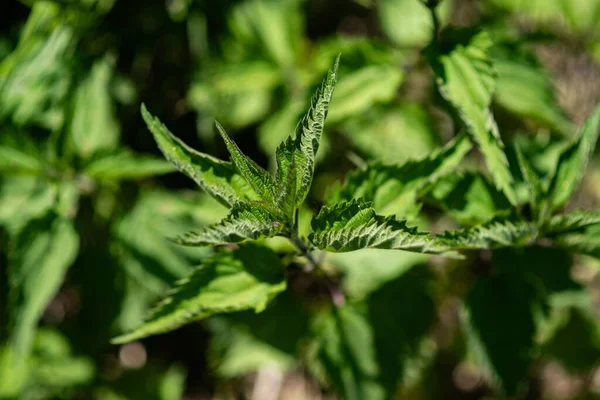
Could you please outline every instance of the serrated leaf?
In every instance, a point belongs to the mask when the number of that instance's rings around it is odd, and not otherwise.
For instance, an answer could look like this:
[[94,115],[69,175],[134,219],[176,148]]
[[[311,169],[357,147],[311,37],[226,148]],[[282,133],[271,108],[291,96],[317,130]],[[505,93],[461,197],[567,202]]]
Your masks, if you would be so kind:
[[344,399],[351,400],[372,399],[376,400],[385,398],[385,392],[378,379],[380,368],[377,364],[375,353],[375,338],[372,330],[366,318],[354,307],[347,305],[322,316],[316,323],[318,334],[318,350],[317,359],[331,382]]
[[69,128],[70,138],[77,153],[82,159],[86,159],[99,151],[107,151],[114,150],[119,143],[120,127],[115,115],[114,105],[110,91],[110,85],[113,72],[113,66],[110,59],[106,57],[94,63],[89,74],[78,86],[75,91],[74,98],[73,114]]
[[197,232],[190,232],[174,239],[175,243],[187,246],[196,246],[219,245],[257,239],[265,237],[272,237],[284,232],[287,227],[283,221],[278,221],[273,218],[272,214],[258,205],[247,203],[239,203],[233,206],[229,215],[222,222],[208,226]]
[[461,249],[483,249],[507,247],[519,247],[523,246],[537,237],[538,233],[538,229],[535,224],[525,221],[495,220],[485,224],[450,232],[446,232],[438,236],[439,241],[450,248]]
[[210,195],[224,204],[231,206],[240,201],[247,199],[255,200],[257,196],[237,171],[231,163],[220,160],[206,154],[195,151],[173,135],[159,119],[151,115],[142,103],[141,113],[149,129],[152,133],[160,149],[166,158],[179,170],[195,181],[198,185]]
[[599,234],[587,233],[581,234],[568,234],[559,236],[555,239],[555,243],[560,247],[565,249],[573,253],[577,253],[587,255],[595,258],[600,259],[600,238]]
[[595,149],[597,140],[600,133],[600,105],[593,112],[579,132],[578,138],[568,147],[562,152],[559,158],[557,166],[548,190],[550,206],[552,211],[560,208],[568,202],[579,186],[585,172],[586,167]]
[[[296,208],[301,206],[310,189],[313,177],[316,157],[336,82],[340,56],[338,55],[331,69],[312,98],[310,108],[297,126],[293,137],[289,138],[278,147],[276,154],[278,170],[277,172],[279,191],[285,190],[286,193],[293,193],[292,203]],[[290,181],[295,183],[295,188],[290,188]]]
[[95,179],[107,180],[141,179],[156,175],[161,175],[175,171],[175,167],[163,159],[148,155],[140,154],[125,150],[115,152],[103,155],[93,158],[89,164],[85,166],[83,172],[88,176]]
[[472,340],[471,345],[476,346],[478,359],[492,373],[493,377],[499,380],[507,395],[512,396],[516,395],[523,390],[527,377],[527,373],[533,354],[536,331],[536,315],[543,306],[543,302],[533,285],[526,280],[513,278],[509,275],[501,275],[479,279],[467,295],[466,300],[466,308],[468,312],[468,322]]
[[375,209],[383,214],[401,214],[415,205],[417,197],[422,189],[454,171],[471,148],[471,144],[465,136],[460,136],[445,146],[420,160],[410,161],[400,165],[387,165],[377,162],[369,164],[366,168],[357,170],[350,173],[341,185],[334,187],[326,197],[329,204],[360,197],[367,201],[372,201]]
[[489,108],[494,90],[496,77],[491,59],[488,53],[489,49],[492,45],[489,35],[484,31],[467,37],[467,32],[459,31],[450,31],[447,36],[455,36],[456,42],[452,43],[453,49],[447,53],[434,55],[431,63],[437,78],[437,83],[441,94],[455,109],[468,131],[483,153],[487,167],[497,188],[503,191],[512,204],[516,204],[516,194],[513,187],[513,178],[508,166],[508,162],[503,150],[504,146],[500,137],[496,123]]
[[79,238],[72,221],[49,214],[44,218],[30,222],[17,237],[15,245],[11,252],[9,272],[10,279],[9,283],[13,305],[13,316],[14,330],[12,336],[12,340],[15,351],[22,356],[29,354],[37,323],[48,304],[60,287],[66,272],[77,256],[79,245]]
[[267,248],[253,244],[246,244],[234,250],[221,252],[209,259],[178,284],[166,299],[160,302],[143,325],[131,332],[120,336],[112,340],[113,343],[123,343],[144,337],[170,331],[189,323],[205,318],[213,314],[255,309],[256,313],[263,311],[270,300],[286,288],[284,272],[277,254]]
[[247,183],[260,197],[263,201],[270,204],[274,204],[276,195],[275,192],[277,186],[275,180],[272,175],[257,164],[252,160],[244,155],[232,139],[227,134],[222,126],[216,121],[217,129],[224,141],[231,156],[233,164],[241,176],[245,179]]
[[414,227],[408,227],[405,221],[398,221],[392,216],[386,217],[377,215],[370,202],[366,202],[361,199],[339,202],[332,206],[326,206],[322,208],[318,215],[313,218],[311,225],[313,230],[309,237],[310,241],[320,249],[337,252],[344,252],[368,248],[395,249],[424,253],[435,254],[443,253],[448,249],[441,243],[427,233],[420,232]]
[[600,224],[600,211],[589,211],[578,210],[567,213],[553,216],[544,227],[546,234],[554,236],[557,235],[582,231],[586,228],[591,226]]
[[471,226],[488,222],[494,218],[509,215],[512,211],[512,206],[502,192],[498,191],[490,181],[483,175],[479,173],[465,172],[448,175],[439,181],[428,194],[428,200],[442,209],[462,225]]
[[528,195],[528,202],[536,216],[538,216],[543,190],[540,178],[539,176],[523,153],[517,144],[515,147],[520,171],[526,184]]

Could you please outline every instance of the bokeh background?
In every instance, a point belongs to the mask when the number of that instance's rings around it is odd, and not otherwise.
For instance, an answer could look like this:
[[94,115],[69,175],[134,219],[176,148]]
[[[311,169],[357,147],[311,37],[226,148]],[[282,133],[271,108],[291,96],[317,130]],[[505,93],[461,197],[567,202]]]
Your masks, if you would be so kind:
[[[425,155],[457,134],[456,121],[442,105],[431,70],[423,54],[432,37],[432,16],[421,0],[146,0],[68,0],[62,1],[2,0],[0,11],[0,399],[210,399],[214,398],[269,399],[327,399],[336,397],[309,372],[293,335],[306,329],[305,316],[272,313],[258,321],[245,314],[232,319],[217,317],[171,333],[120,346],[112,346],[108,339],[139,324],[148,309],[173,283],[210,254],[210,249],[179,248],[163,238],[220,219],[227,211],[200,192],[162,158],[138,111],[142,102],[179,137],[198,150],[227,159],[225,145],[215,136],[214,119],[223,124],[246,154],[270,169],[275,147],[291,133],[335,55],[342,53],[339,81],[328,119],[313,189],[307,203],[311,210],[319,210],[326,188],[369,158],[398,163]],[[561,139],[570,137],[600,99],[600,0],[443,0],[436,9],[441,25],[489,30],[496,44],[492,53],[499,78],[492,108],[505,141],[519,140],[541,171],[549,165]],[[446,268],[445,261],[399,252],[340,256],[330,261],[346,272],[348,290],[358,296],[392,277],[401,277],[418,264],[435,277],[434,317],[424,356],[409,363],[398,399],[497,399],[482,371],[466,357],[460,325],[461,297],[473,279],[467,267]],[[600,398],[600,339],[597,316],[570,314],[552,340],[544,338],[531,369],[527,399]],[[599,264],[591,258],[567,259],[571,281],[600,305]],[[600,159],[595,158],[573,206],[596,208],[600,199]],[[492,209],[453,204],[457,221],[484,221]],[[404,291],[390,309],[410,310],[412,281],[410,275],[396,289]],[[453,221],[428,207],[423,210],[433,231],[455,226]],[[14,336],[26,350],[23,364],[14,369]],[[531,261],[541,265],[564,254],[542,254]],[[16,162],[25,173],[14,174],[8,166]]]

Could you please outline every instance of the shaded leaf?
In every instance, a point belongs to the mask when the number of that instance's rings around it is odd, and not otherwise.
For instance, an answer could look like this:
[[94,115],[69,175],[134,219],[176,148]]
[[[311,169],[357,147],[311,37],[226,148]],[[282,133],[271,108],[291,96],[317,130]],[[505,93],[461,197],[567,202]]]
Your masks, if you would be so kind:
[[29,140],[21,134],[17,139],[16,135],[4,133],[0,139],[0,172],[13,175],[22,174],[39,174],[43,171],[44,167],[37,150]]
[[141,179],[147,177],[169,173],[174,171],[175,167],[166,161],[149,155],[139,154],[130,151],[122,150],[117,152],[111,153],[96,157],[84,168],[83,172],[90,177],[95,179],[106,180]]
[[247,244],[232,251],[224,251],[217,254],[196,269],[186,278],[178,283],[169,295],[157,305],[144,324],[131,332],[113,339],[112,343],[123,343],[144,337],[170,331],[189,323],[217,313],[226,313],[243,310],[253,309],[257,312],[262,312],[273,297],[286,288],[283,270],[277,255],[267,248],[252,244]]

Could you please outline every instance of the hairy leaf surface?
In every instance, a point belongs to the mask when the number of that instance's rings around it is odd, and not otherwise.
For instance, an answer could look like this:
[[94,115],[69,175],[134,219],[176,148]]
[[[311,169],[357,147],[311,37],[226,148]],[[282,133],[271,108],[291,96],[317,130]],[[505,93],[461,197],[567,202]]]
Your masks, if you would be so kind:
[[244,203],[237,203],[232,209],[229,215],[221,222],[204,228],[197,232],[190,232],[174,239],[175,243],[187,246],[196,246],[219,245],[230,243],[235,243],[250,239],[258,239],[264,237],[272,237],[282,232],[287,227],[280,221],[275,220],[267,210],[256,204]]
[[141,111],[148,128],[152,133],[160,149],[166,158],[179,170],[195,181],[206,192],[224,204],[231,206],[240,201],[247,199],[256,199],[257,196],[245,181],[243,177],[237,172],[232,164],[215,158],[209,155],[195,151],[173,135],[159,119],[151,115],[142,103]]
[[313,231],[309,237],[310,241],[318,247],[329,251],[340,252],[350,251],[367,248],[395,249],[434,254],[444,253],[448,248],[427,233],[420,232],[414,227],[408,227],[406,221],[397,221],[394,216],[385,217],[377,214],[370,203],[359,199],[348,201],[344,201],[331,206],[325,206],[313,219],[311,223]]
[[224,251],[215,255],[193,271],[188,277],[178,283],[169,295],[156,306],[145,323],[131,332],[113,339],[113,343],[123,343],[144,337],[170,331],[190,322],[202,319],[217,313],[227,313],[244,310],[263,311],[271,299],[286,288],[283,268],[276,253],[267,248],[253,244],[246,244],[232,251]]
[[450,232],[446,232],[438,236],[439,240],[451,248],[462,249],[482,249],[508,247],[514,246],[518,247],[526,244],[537,236],[538,230],[535,224],[523,221],[514,222],[507,220],[495,220],[485,224]]
[[578,210],[563,214],[557,215],[551,218],[545,227],[546,233],[550,235],[557,235],[574,232],[581,231],[590,226],[600,224],[600,211],[588,211]]

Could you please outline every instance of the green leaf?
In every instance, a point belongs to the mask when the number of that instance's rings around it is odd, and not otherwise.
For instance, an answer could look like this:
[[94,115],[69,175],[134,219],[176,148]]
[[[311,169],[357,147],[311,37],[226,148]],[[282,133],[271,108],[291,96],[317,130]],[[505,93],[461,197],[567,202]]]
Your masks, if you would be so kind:
[[42,178],[26,176],[10,177],[5,178],[0,181],[0,225],[6,228],[9,233],[15,234],[31,220],[42,217],[46,214],[56,205],[56,201],[59,195],[58,185],[53,184]]
[[559,236],[555,239],[555,243],[559,246],[571,252],[583,254],[600,259],[600,234],[587,232],[583,234],[568,234]]
[[564,214],[556,215],[550,219],[544,228],[547,234],[552,236],[580,231],[582,231],[586,228],[591,226],[600,224],[600,211],[589,211],[577,210]]
[[73,116],[70,125],[70,138],[77,153],[82,159],[86,159],[99,151],[108,151],[113,150],[118,146],[120,134],[120,127],[115,115],[114,105],[110,90],[110,85],[113,73],[113,61],[106,57],[94,63],[88,76],[76,88],[74,96]]
[[32,174],[39,175],[43,171],[44,166],[37,151],[33,145],[28,139],[22,135],[18,138],[15,135],[4,133],[0,139],[0,172],[13,175],[22,174]]
[[252,160],[244,155],[232,139],[227,134],[220,124],[216,122],[217,129],[224,141],[231,156],[233,164],[241,176],[245,179],[248,184],[260,197],[265,202],[271,204],[275,204],[275,190],[277,186],[276,182],[272,175],[257,164]]
[[377,215],[370,202],[366,202],[361,199],[339,202],[331,207],[327,206],[322,208],[318,215],[314,217],[311,223],[313,231],[309,237],[310,241],[320,249],[337,252],[344,252],[367,248],[396,249],[422,253],[437,254],[443,253],[447,250],[445,246],[427,233],[420,232],[414,227],[408,227],[405,221],[398,221],[392,216],[386,217]]
[[446,232],[438,236],[438,240],[450,248],[461,249],[483,249],[507,247],[520,247],[525,245],[537,237],[538,230],[535,224],[524,221],[495,220],[485,224],[450,232]]
[[79,246],[79,238],[72,221],[48,214],[45,218],[33,221],[28,224],[16,239],[15,245],[11,252],[10,267],[10,282],[11,297],[14,304],[14,330],[12,336],[13,345],[17,354],[24,355],[29,353],[37,324],[43,312],[62,284],[66,271],[74,261],[77,255]]
[[488,34],[484,31],[473,35],[462,31],[450,31],[448,37],[456,36],[452,50],[443,54],[436,54],[431,63],[437,78],[437,82],[440,93],[455,109],[474,140],[479,146],[484,156],[487,167],[497,188],[503,191],[512,204],[516,204],[516,194],[513,187],[513,178],[508,167],[508,162],[503,150],[503,144],[496,124],[489,108],[495,85],[495,73],[488,51],[492,44]]
[[470,226],[485,223],[497,217],[506,216],[512,212],[512,207],[502,192],[498,191],[486,177],[480,173],[465,172],[448,175],[439,181],[429,193],[427,201],[436,205],[446,212],[459,223]]
[[507,395],[512,396],[517,395],[524,387],[527,377],[528,369],[533,356],[534,342],[536,331],[536,314],[540,312],[543,304],[535,288],[530,282],[505,274],[479,279],[466,297],[466,308],[468,312],[468,322],[472,340],[471,345],[477,349],[478,361],[490,370],[493,376],[499,380]]
[[597,140],[600,133],[600,105],[592,113],[580,131],[577,139],[561,153],[557,166],[548,190],[549,200],[552,211],[560,208],[567,203],[579,186],[585,172],[586,167],[595,149]]
[[225,205],[231,206],[240,201],[247,199],[257,199],[256,195],[247,184],[242,176],[238,174],[232,164],[194,150],[175,137],[157,118],[152,116],[142,103],[141,113],[149,129],[152,133],[160,149],[166,158],[180,171],[184,173],[196,182],[202,189]]
[[517,144],[515,148],[517,156],[519,167],[527,188],[528,196],[528,202],[535,216],[538,216],[540,212],[539,209],[542,201],[543,191],[542,184],[539,176],[523,153]]
[[262,312],[274,296],[286,289],[284,272],[278,256],[267,248],[252,244],[246,244],[234,250],[221,252],[209,259],[175,287],[167,298],[160,302],[143,325],[131,332],[120,336],[112,340],[113,343],[123,343],[144,337],[173,330],[191,322],[205,318],[213,314],[253,309],[257,312]]
[[493,54],[494,67],[497,73],[497,88],[494,94],[494,101],[507,110],[519,116],[529,118],[544,125],[548,126],[561,133],[566,134],[571,130],[571,124],[556,101],[555,94],[550,77],[541,64],[530,54],[505,48],[498,48]]
[[109,180],[141,179],[157,175],[166,174],[174,171],[175,167],[166,161],[153,156],[140,154],[125,150],[99,156],[94,158],[83,170],[84,174],[94,179]]
[[[294,136],[290,137],[279,146],[276,152],[278,170],[277,179],[280,191],[286,188],[285,193],[293,193],[292,202],[297,207],[301,206],[310,189],[314,173],[315,160],[336,81],[340,58],[338,54],[333,66],[312,98],[310,108],[297,126]],[[290,181],[295,183],[295,189],[290,187]]]
[[219,223],[208,226],[196,232],[190,232],[174,239],[175,243],[187,246],[197,246],[218,245],[241,242],[245,240],[253,240],[266,237],[272,237],[286,232],[287,227],[284,222],[275,220],[267,210],[259,205],[247,203],[239,203],[233,206],[229,215]]
[[330,313],[321,316],[316,323],[318,347],[317,359],[330,380],[345,400],[377,399],[385,399],[385,392],[378,379],[380,369],[376,362],[374,334],[365,316],[352,306],[347,305],[342,308],[333,309]]
[[401,214],[415,206],[417,198],[421,191],[441,178],[455,171],[471,148],[471,144],[465,136],[461,136],[421,160],[409,161],[401,165],[387,165],[377,162],[370,164],[365,168],[354,171],[347,176],[342,185],[335,186],[327,196],[328,204],[333,204],[340,201],[361,197],[368,201],[372,201],[375,209],[383,214]]
[[52,2],[35,2],[23,30],[17,47],[0,65],[0,119],[10,118],[17,125],[35,124],[51,130],[58,130],[63,126],[65,115],[65,103],[72,77],[69,65],[72,61],[76,42],[74,27],[70,25],[60,6]]

